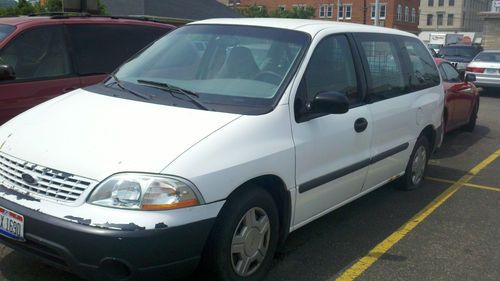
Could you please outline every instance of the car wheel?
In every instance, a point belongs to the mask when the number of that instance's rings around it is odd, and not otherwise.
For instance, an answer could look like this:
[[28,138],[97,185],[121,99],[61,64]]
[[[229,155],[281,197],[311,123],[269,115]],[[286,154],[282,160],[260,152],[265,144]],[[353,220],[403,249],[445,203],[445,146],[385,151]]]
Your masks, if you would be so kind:
[[233,281],[253,281],[262,280],[270,268],[277,248],[279,224],[278,211],[271,195],[263,189],[255,186],[251,186],[233,196],[231,196],[222,210],[215,224],[206,248],[206,252],[202,266],[210,273],[210,280]]
[[425,136],[420,136],[415,145],[409,160],[406,168],[405,173],[402,177],[399,185],[400,189],[407,190],[411,190],[415,189],[419,187],[423,184],[424,179],[427,168],[428,160],[430,154],[429,151],[429,142]]
[[470,132],[474,131],[476,124],[478,111],[479,109],[479,100],[477,100],[473,110],[469,118],[469,122],[463,127],[464,130]]

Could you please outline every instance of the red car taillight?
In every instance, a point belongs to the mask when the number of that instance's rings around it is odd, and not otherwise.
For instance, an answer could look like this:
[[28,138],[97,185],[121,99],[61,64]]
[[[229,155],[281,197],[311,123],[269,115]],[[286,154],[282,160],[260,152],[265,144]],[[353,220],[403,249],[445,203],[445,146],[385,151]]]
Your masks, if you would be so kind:
[[466,70],[467,72],[482,73],[484,72],[485,68],[473,67],[467,67]]

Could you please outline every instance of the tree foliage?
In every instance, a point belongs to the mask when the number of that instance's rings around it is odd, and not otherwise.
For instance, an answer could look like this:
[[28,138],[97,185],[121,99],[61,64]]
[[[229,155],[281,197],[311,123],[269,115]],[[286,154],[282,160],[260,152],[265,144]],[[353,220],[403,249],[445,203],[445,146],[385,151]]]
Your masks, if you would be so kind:
[[247,17],[262,17],[285,18],[299,18],[308,19],[313,18],[315,14],[315,10],[313,6],[298,7],[294,7],[290,10],[285,10],[279,8],[268,13],[266,6],[258,6],[254,4],[250,6],[237,9],[241,14]]
[[[58,12],[62,12],[62,0],[50,0],[46,1],[45,5],[41,5],[40,3],[32,4],[26,0],[19,0],[15,6],[4,8],[0,8],[0,16],[14,16],[25,15],[38,14]],[[98,0],[98,3],[100,12],[99,14],[103,15],[107,14],[105,5]]]

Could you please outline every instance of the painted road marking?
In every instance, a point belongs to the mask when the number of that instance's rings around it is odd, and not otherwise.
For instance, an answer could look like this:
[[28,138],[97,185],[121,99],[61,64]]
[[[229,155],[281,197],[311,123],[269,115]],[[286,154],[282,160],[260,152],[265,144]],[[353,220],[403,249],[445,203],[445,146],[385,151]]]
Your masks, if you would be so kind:
[[[468,183],[463,183],[463,186],[468,187],[483,189],[500,192],[500,188],[487,186],[474,184]],[[456,183],[455,181],[438,178],[430,177],[426,177],[427,180],[430,180],[438,182],[454,184]]]
[[499,149],[473,168],[465,175],[455,182],[447,189],[401,227],[376,246],[364,257],[359,260],[339,276],[335,281],[350,281],[355,279],[358,277],[372,265],[384,254],[424,220],[464,185],[468,182],[483,169],[500,156],[500,151]]

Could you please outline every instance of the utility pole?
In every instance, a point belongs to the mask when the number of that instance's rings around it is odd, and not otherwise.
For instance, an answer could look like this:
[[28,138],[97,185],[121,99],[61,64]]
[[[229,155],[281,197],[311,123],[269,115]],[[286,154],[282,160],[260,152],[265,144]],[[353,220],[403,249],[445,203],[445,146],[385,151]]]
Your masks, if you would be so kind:
[[379,0],[376,0],[375,3],[375,19],[374,24],[375,26],[379,26]]
[[[340,21],[339,14],[340,16],[340,11],[342,8],[342,1],[340,0],[338,0],[337,7],[337,21]],[[342,12],[342,16],[344,17],[344,12]]]

